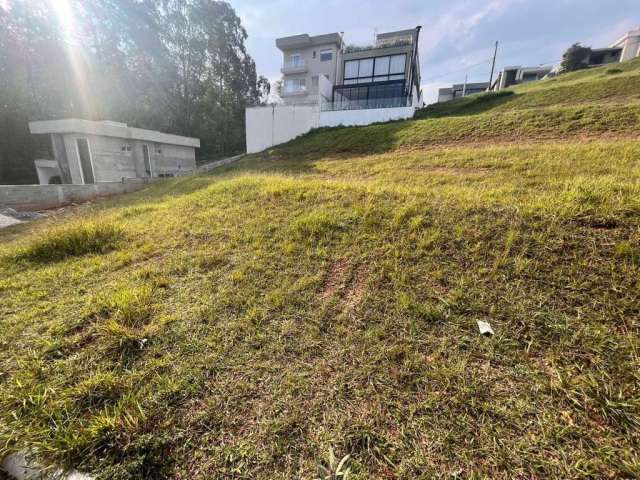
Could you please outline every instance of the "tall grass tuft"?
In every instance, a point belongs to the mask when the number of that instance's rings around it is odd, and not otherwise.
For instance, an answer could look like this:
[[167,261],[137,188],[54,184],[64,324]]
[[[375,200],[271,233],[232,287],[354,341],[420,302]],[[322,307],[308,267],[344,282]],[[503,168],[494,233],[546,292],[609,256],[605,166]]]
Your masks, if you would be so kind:
[[103,221],[88,221],[56,228],[44,232],[42,236],[32,240],[30,244],[19,250],[18,258],[39,262],[52,262],[62,260],[69,257],[77,257],[90,254],[101,254],[113,250],[125,236],[122,228],[115,223]]

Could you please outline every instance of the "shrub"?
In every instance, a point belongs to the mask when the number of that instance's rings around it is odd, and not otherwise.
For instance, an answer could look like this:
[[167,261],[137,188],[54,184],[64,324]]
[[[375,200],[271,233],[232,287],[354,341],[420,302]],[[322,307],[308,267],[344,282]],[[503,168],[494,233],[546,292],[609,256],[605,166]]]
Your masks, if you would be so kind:
[[91,221],[52,229],[48,231],[41,237],[35,239],[18,253],[18,257],[33,261],[46,262],[63,260],[68,257],[76,257],[91,254],[101,254],[115,249],[119,241],[124,238],[123,230],[118,226],[112,223]]

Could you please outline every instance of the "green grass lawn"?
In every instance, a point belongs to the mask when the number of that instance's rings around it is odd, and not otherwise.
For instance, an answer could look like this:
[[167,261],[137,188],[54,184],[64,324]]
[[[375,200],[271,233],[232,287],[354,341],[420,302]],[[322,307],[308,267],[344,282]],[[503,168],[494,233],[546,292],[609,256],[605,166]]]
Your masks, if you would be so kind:
[[[613,75],[598,69],[528,86],[482,110],[367,127],[318,131],[263,154],[252,156],[208,176],[162,181],[140,192],[101,202],[74,214],[7,228],[0,235],[0,454],[31,447],[41,458],[108,478],[243,479],[318,478],[318,465],[350,454],[351,478],[637,478],[640,474],[640,161],[638,84],[626,91],[627,101],[606,102],[599,93],[571,105],[523,107],[529,94],[575,83],[596,93],[610,77],[637,75],[640,64],[634,61]],[[497,335],[480,337],[475,320],[490,321]]]

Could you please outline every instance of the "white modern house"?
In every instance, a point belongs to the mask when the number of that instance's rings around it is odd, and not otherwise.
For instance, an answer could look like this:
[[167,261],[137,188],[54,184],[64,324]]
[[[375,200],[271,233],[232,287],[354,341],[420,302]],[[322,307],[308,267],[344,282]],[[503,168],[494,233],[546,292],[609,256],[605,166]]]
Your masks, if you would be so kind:
[[628,32],[610,46],[611,47],[605,48],[593,49],[587,64],[591,67],[628,61],[640,56],[640,28]]
[[29,122],[29,126],[31,134],[50,135],[50,149],[54,159],[38,159],[35,163],[40,184],[96,184],[106,182],[118,182],[135,178],[147,178],[175,176],[193,171],[196,167],[195,149],[200,147],[199,139],[174,135],[130,127],[123,123],[108,121],[91,121],[79,119],[64,119],[58,120]]
[[551,72],[555,67],[548,65],[547,65],[525,67],[521,66],[512,66],[506,67],[499,73],[491,87],[491,90],[497,91],[516,85],[541,80]]
[[450,87],[444,88],[440,88],[438,94],[438,103],[440,103],[467,96],[479,93],[486,92],[489,87],[489,82],[474,82],[476,83],[466,82],[468,83],[454,84]]
[[620,61],[621,62],[627,61],[640,56],[640,26],[637,29],[630,31],[613,44],[612,47],[617,48],[621,48]]
[[415,109],[423,106],[420,84],[421,79],[418,47],[420,28],[376,34],[374,44],[363,46],[346,46],[342,32],[313,36],[305,34],[276,39],[276,46],[282,53],[283,88],[281,94],[284,104],[247,108],[246,113],[247,153],[254,153],[290,140],[314,128],[344,125],[368,125],[373,123],[414,117]]

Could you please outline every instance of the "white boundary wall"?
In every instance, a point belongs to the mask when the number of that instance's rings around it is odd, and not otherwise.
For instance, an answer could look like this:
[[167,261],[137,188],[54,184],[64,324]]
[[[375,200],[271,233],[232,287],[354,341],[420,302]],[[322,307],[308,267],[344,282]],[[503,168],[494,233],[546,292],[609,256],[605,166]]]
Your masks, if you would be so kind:
[[319,105],[275,105],[263,107],[246,108],[246,133],[247,153],[257,153],[273,146],[281,144],[293,139],[319,126]]
[[333,111],[320,111],[319,105],[277,105],[262,107],[246,108],[246,132],[247,154],[256,153],[291,140],[310,131],[315,128],[322,127],[349,126],[363,126],[375,123],[412,118],[415,112],[415,107],[406,107]]
[[320,113],[320,117],[319,126],[323,127],[348,126],[360,126],[369,125],[375,123],[413,118],[415,111],[415,107],[398,107],[396,108],[385,108],[373,109],[351,110],[327,111]]

